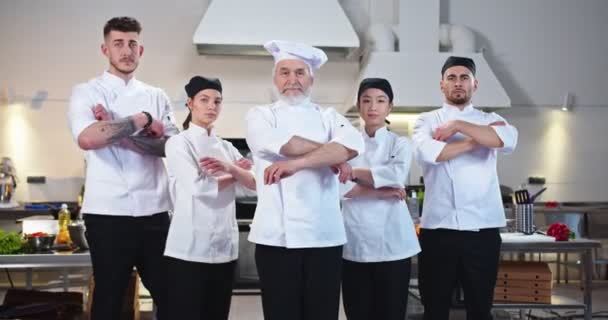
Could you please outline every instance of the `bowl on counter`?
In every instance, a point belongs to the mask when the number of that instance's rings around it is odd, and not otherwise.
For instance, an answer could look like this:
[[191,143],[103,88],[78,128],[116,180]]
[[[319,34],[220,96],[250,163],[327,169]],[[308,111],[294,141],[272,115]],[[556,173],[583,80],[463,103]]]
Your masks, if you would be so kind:
[[49,251],[53,245],[56,237],[56,235],[52,234],[47,234],[49,235],[33,236],[29,236],[26,238],[29,247],[36,252]]

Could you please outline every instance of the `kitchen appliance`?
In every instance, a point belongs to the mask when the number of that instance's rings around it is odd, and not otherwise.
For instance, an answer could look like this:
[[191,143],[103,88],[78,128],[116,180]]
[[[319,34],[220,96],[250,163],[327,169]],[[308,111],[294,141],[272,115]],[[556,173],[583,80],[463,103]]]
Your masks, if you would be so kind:
[[[476,77],[481,84],[475,94],[474,103],[476,107],[491,108],[506,108],[511,106],[511,99],[495,74],[484,54],[483,45],[476,43],[476,33],[472,29],[462,25],[441,24],[440,14],[446,9],[447,1],[433,0],[402,0],[395,1],[399,24],[395,26],[385,24],[383,32],[375,32],[379,29],[371,28],[368,33],[369,41],[377,46],[365,48],[364,55],[361,60],[361,69],[356,86],[363,78],[380,77],[388,80],[396,90],[392,99],[393,111],[399,110],[408,112],[417,111],[425,111],[431,108],[437,108],[442,105],[443,97],[438,89],[441,68],[448,57],[453,55],[472,58],[476,64]],[[356,105],[357,91],[354,86],[352,97],[345,102],[347,111]],[[377,43],[385,43],[394,44],[388,48],[378,47]],[[387,36],[394,37],[396,41],[386,41]],[[393,45],[398,41],[398,46]]]
[[[246,194],[238,189],[235,204],[236,208],[236,216],[239,233],[239,255],[235,272],[234,293],[243,295],[254,294],[259,294],[259,278],[255,261],[255,244],[247,240],[250,229],[250,225],[254,217],[257,204],[257,198],[252,194]],[[246,158],[252,161],[252,155],[245,139],[241,138],[225,138]]]
[[16,171],[11,159],[7,157],[3,157],[0,163],[0,207],[13,207],[18,205],[14,199],[13,200],[15,189],[17,186]]
[[[344,57],[348,56],[360,46],[359,39],[339,1],[333,0],[286,1],[282,0],[264,0],[263,5],[263,10],[260,10],[260,1],[223,0],[210,2],[192,38],[200,55],[269,55],[263,48],[263,44],[270,40],[281,39],[308,44],[323,49],[326,53]],[[287,12],[297,12],[297,14],[284,14]],[[311,23],[310,17],[314,17],[314,23]]]
[[237,294],[259,294],[259,277],[255,261],[255,244],[247,240],[250,229],[250,225],[254,216],[257,203],[257,198],[251,197],[249,198],[237,198],[236,203],[236,211],[239,233],[239,255],[235,272],[235,277],[234,292]]

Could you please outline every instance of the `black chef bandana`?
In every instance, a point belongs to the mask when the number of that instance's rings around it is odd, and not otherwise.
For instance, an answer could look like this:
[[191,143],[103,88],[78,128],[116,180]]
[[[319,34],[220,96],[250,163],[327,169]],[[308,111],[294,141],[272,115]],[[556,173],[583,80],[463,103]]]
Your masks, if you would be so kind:
[[[391,102],[392,104],[394,95],[393,94],[392,88],[390,84],[387,79],[381,78],[366,78],[361,81],[358,91],[357,98],[358,103],[363,93],[368,89],[373,88],[381,90],[388,96],[390,104]],[[390,124],[390,122],[385,119],[385,123]]]
[[193,98],[199,92],[206,89],[213,89],[218,91],[222,94],[222,86],[220,80],[216,78],[208,78],[200,76],[194,76],[185,87],[186,92],[189,98]]
[[[195,76],[190,79],[189,83],[185,86],[185,90],[189,98],[193,98],[198,93],[203,90],[209,89],[213,89],[218,91],[222,94],[222,86],[220,80],[216,78],[208,78],[200,76]],[[183,123],[184,130],[188,129],[190,123],[192,119],[192,112],[190,111]]]
[[441,70],[441,73],[442,77],[447,69],[454,66],[463,66],[469,69],[473,75],[474,77],[476,73],[476,68],[475,63],[472,59],[465,57],[450,56],[445,62]]
[[358,91],[357,97],[357,101],[359,101],[364,91],[371,88],[375,88],[383,91],[388,97],[391,104],[393,101],[393,93],[392,88],[388,80],[381,78],[366,78],[361,81]]

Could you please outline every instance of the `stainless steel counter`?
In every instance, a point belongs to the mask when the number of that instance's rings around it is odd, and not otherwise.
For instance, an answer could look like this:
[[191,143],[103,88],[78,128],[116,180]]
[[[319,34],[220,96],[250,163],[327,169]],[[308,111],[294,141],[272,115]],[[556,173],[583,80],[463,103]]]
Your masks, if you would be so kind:
[[542,241],[534,241],[535,237],[530,237],[528,241],[523,235],[522,237],[503,237],[503,242],[501,248],[501,252],[516,252],[520,253],[531,252],[536,253],[540,252],[551,253],[566,253],[573,252],[580,253],[583,264],[584,277],[583,290],[583,305],[576,304],[571,302],[566,303],[548,304],[525,304],[521,303],[515,304],[493,304],[497,308],[515,308],[519,309],[524,308],[550,308],[579,308],[584,309],[585,314],[584,319],[588,320],[592,319],[592,289],[593,259],[592,252],[594,249],[602,247],[599,241],[587,239],[579,239],[567,241]]
[[32,277],[34,269],[61,269],[63,272],[63,287],[64,291],[68,291],[70,284],[69,285],[68,269],[74,268],[92,267],[89,251],[79,253],[54,253],[34,254],[0,255],[0,268],[11,269],[25,269],[26,275],[25,283],[27,289],[32,289]]

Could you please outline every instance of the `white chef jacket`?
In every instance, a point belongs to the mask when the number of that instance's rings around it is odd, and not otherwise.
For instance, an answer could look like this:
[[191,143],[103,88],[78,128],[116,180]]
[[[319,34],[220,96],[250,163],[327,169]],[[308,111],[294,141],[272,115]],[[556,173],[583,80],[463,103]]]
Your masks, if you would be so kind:
[[247,142],[252,152],[254,161],[258,198],[258,202],[249,237],[250,241],[260,244],[290,248],[327,247],[342,245],[347,241],[339,205],[340,196],[337,176],[328,167],[302,170],[289,177],[281,179],[277,184],[264,185],[264,169],[273,163],[287,158],[280,154],[280,150],[294,135],[323,144],[335,142],[359,153],[363,152],[363,142],[361,136],[348,120],[331,108],[325,109],[307,100],[297,105],[290,105],[281,101],[265,106],[254,107],[247,114]]
[[[391,261],[408,258],[418,253],[420,249],[414,226],[405,202],[395,199],[353,198],[343,198],[342,207],[348,242],[344,245],[343,255],[344,259],[359,262],[374,262]],[[397,188],[403,188],[408,175],[412,156],[412,150],[406,138],[400,137],[383,127],[376,131],[374,137],[369,137],[364,129],[362,133],[365,144],[365,152],[348,162],[353,168],[361,167],[370,169],[374,182],[374,188],[388,187]],[[352,181],[341,186],[342,193],[346,194],[356,185]]]
[[[507,123],[505,119],[494,113],[488,113],[475,109],[472,105],[468,105],[461,111],[455,106],[444,104],[442,108],[421,114],[415,123],[413,138],[415,146],[415,156],[423,171],[425,186],[425,196],[421,222],[421,228],[432,229],[443,228],[457,230],[475,230],[502,227],[506,224],[496,168],[497,152],[510,153],[515,149],[518,136],[517,129]],[[487,125],[496,121],[504,121],[506,126],[492,126],[503,143],[503,147],[499,148],[479,147],[470,152],[462,154],[450,160],[437,163],[436,159],[447,143],[467,138],[460,132],[444,142],[432,139],[432,134],[436,128],[451,120],[461,120],[480,125]]]
[[[143,155],[125,148],[112,145],[96,150],[85,151],[86,167],[85,191],[82,212],[86,213],[122,216],[144,216],[170,210],[171,206],[169,197],[166,170],[161,158],[149,155]],[[102,75],[87,82],[74,86],[67,115],[70,128],[75,142],[85,128],[96,122],[92,110],[96,104],[102,104],[114,119],[123,118],[146,110],[156,119],[162,122],[165,128],[165,135],[170,136],[179,132],[174,123],[170,100],[162,90],[148,85],[133,78],[126,85],[124,80],[106,71]]]
[[223,263],[236,260],[238,256],[238,228],[236,218],[235,201],[236,185],[233,184],[219,191],[217,179],[213,176],[208,175],[200,169],[199,160],[204,157],[213,157],[219,160],[231,163],[243,157],[230,142],[224,140],[191,122],[189,129],[169,139],[166,145],[167,163],[170,185],[170,192],[174,207],[173,215],[166,243],[165,255],[187,261],[210,263]]

